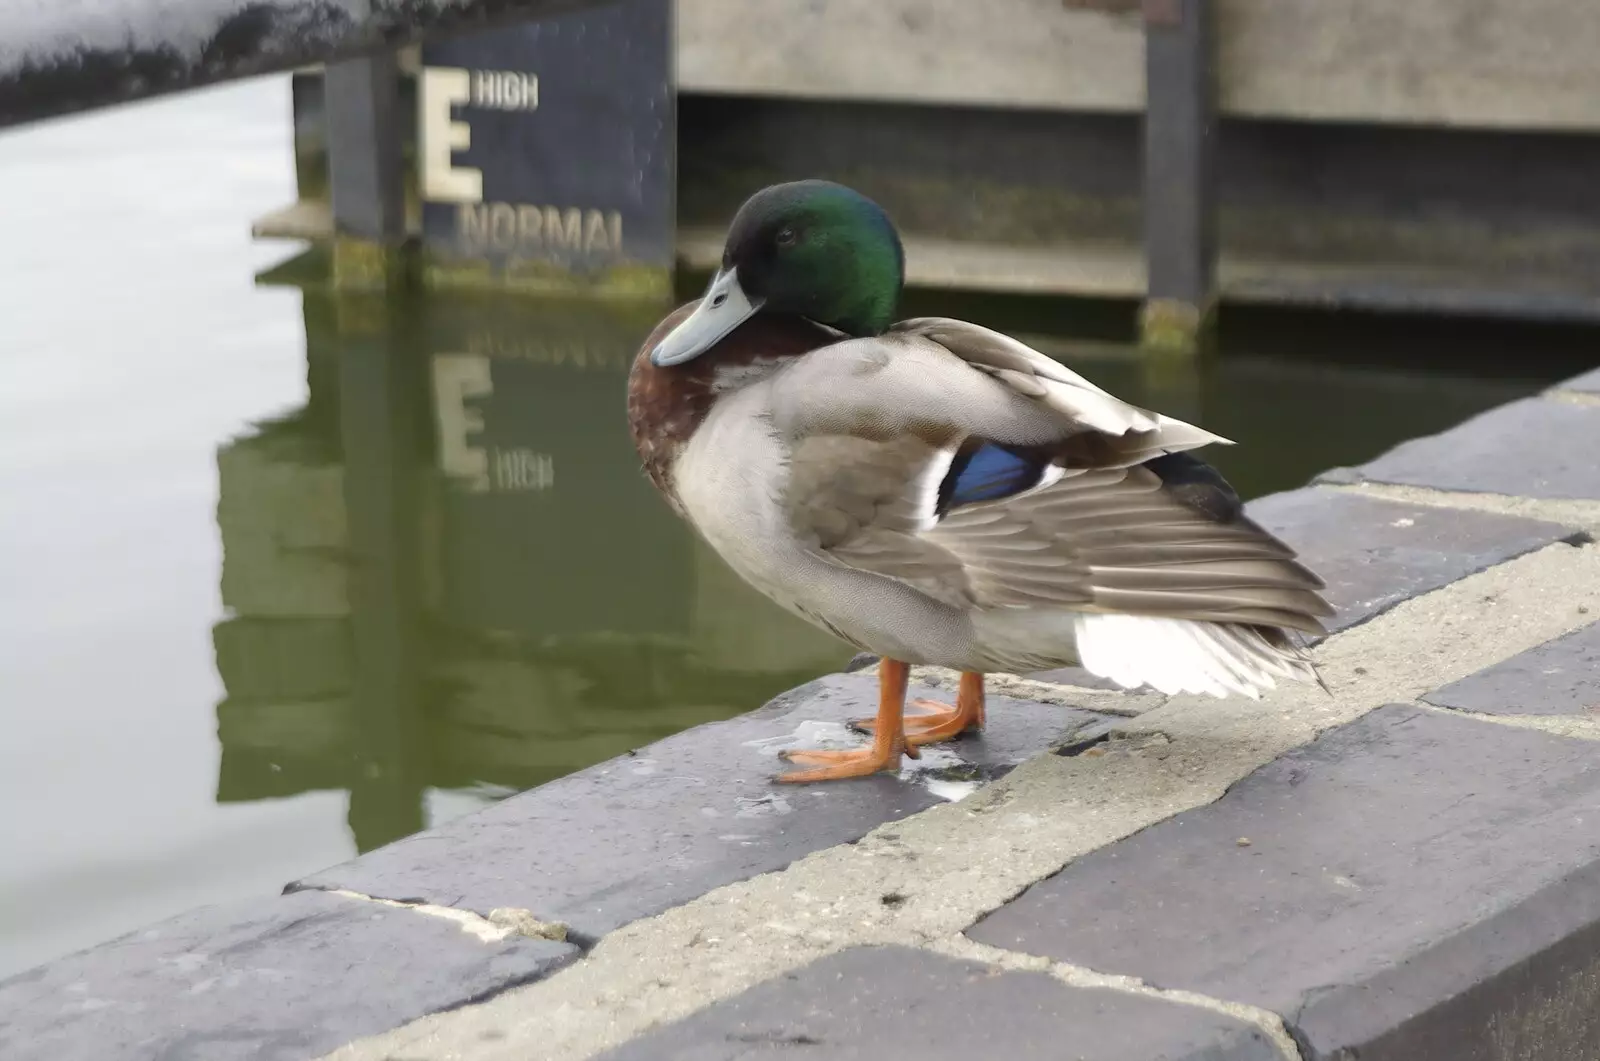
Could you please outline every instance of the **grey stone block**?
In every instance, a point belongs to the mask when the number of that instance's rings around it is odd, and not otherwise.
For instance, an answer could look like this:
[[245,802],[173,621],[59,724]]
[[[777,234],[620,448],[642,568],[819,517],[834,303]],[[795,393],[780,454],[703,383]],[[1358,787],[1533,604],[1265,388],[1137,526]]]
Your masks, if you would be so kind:
[[1353,469],[1336,469],[1323,475],[1318,481],[1334,483],[1369,481],[1456,491],[1492,493],[1546,499],[1600,499],[1600,461],[1594,457],[1600,449],[1600,408],[1541,398],[1530,398],[1496,407],[1445,432],[1408,441],[1368,463]]
[[[1101,717],[1073,709],[991,697],[987,733],[924,751],[924,760],[898,777],[886,775],[818,785],[777,785],[770,778],[788,767],[775,756],[781,744],[804,747],[849,718],[875,713],[877,680],[867,675],[833,675],[783,695],[754,713],[693,729],[506,800],[479,812],[374,851],[298,883],[297,887],[342,888],[393,899],[418,898],[483,912],[502,906],[527,908],[540,918],[567,922],[578,939],[592,939],[631,921],[691,900],[716,887],[780,868],[813,851],[857,839],[873,828],[941,802],[926,782],[933,776],[994,776]],[[912,694],[949,699],[934,689],[914,689]],[[921,772],[940,761],[948,765],[943,773]]]
[[444,919],[345,897],[308,893],[244,904],[203,908],[0,982],[0,1055],[11,1061],[179,1061],[300,1061],[317,1057],[353,1039],[391,1029],[427,1014],[457,1007],[550,973],[578,954],[572,945],[519,937],[486,944]]
[[1411,1061],[1424,1058],[1544,1060],[1600,1056],[1600,1022],[1593,1003],[1600,985],[1600,761],[1594,744],[1406,707],[1390,705],[1254,772],[1214,804],[1187,812],[1076,861],[967,931],[978,941],[1276,1010],[1300,1039],[1307,1060]]
[[1591,371],[1558,384],[1556,389],[1593,393],[1600,393],[1600,367]]
[[1554,542],[1572,539],[1576,532],[1558,524],[1485,512],[1448,509],[1383,500],[1325,488],[1310,487],[1257,499],[1246,507],[1247,514],[1298,551],[1303,561],[1328,582],[1327,597],[1338,613],[1327,625],[1331,633],[1358,625],[1400,603]]
[[942,1061],[1000,1058],[1022,1061],[1284,1061],[1279,1053],[1255,1027],[1208,1010],[1104,989],[1071,987],[1043,973],[1010,971],[900,946],[849,949],[765,983],[600,1055],[599,1061],[737,1061],[792,1056],[810,1061],[878,1061],[890,1058]]
[[1600,715],[1600,621],[1519,654],[1425,695],[1424,701],[1438,706],[1487,714],[1520,715]]

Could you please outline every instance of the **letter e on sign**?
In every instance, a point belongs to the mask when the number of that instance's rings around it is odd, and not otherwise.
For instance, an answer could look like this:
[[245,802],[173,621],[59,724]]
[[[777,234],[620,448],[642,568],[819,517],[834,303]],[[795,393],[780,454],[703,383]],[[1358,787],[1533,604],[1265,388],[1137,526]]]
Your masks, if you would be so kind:
[[488,397],[494,390],[489,357],[479,354],[440,354],[433,359],[433,388],[439,438],[439,463],[444,474],[464,481],[469,490],[486,492],[490,487],[490,465],[487,451],[471,442],[469,435],[484,431],[484,422],[481,407],[467,405],[468,399]]
[[467,122],[451,120],[452,105],[468,103],[471,93],[471,76],[465,69],[424,67],[420,81],[418,106],[419,118],[418,138],[420,170],[419,180],[422,199],[439,202],[474,203],[482,201],[482,172],[477,168],[453,166],[452,153],[470,147],[470,127]]

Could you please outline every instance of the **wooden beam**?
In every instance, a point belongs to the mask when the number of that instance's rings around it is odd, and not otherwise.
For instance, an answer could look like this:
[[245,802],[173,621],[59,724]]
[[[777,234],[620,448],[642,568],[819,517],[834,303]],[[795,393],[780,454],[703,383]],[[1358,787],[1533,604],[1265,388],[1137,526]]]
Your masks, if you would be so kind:
[[388,52],[328,65],[325,72],[325,111],[327,127],[329,183],[335,229],[340,234],[391,245],[405,239],[405,227],[398,69],[394,53]]
[[1146,300],[1141,317],[1141,341],[1149,348],[1194,353],[1202,348],[1214,316],[1216,297],[1216,113],[1212,1],[1208,0],[1145,0],[1147,102],[1143,129],[1143,234],[1148,276]]

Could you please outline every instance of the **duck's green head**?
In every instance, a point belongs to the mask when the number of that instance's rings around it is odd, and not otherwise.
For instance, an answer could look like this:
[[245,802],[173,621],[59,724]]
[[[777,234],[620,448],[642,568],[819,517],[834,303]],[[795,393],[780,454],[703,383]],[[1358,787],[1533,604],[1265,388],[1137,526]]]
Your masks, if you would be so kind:
[[855,336],[878,335],[892,324],[903,281],[903,249],[893,225],[879,205],[847,187],[827,181],[807,180],[768,187],[747,200],[735,217],[725,245],[721,266],[694,312],[661,340],[650,355],[655,366],[681,365],[710,349],[743,321],[758,312],[797,314]]

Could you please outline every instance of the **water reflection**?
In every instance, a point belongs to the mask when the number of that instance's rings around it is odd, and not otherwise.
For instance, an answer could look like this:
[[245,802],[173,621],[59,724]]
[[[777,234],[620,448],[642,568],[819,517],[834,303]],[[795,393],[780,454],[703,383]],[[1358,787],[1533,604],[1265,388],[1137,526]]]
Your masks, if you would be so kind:
[[665,307],[565,304],[510,297],[421,297],[405,302],[311,290],[303,293],[310,398],[303,408],[224,445],[218,453],[225,618],[212,632],[227,697],[217,708],[221,754],[218,801],[249,801],[326,788],[349,791],[348,823],[362,851],[425,827],[428,789],[467,789],[482,798],[534,785],[695,724],[749,710],[777,692],[842,663],[849,651],[748,590],[673,517],[644,481],[623,424],[624,380],[632,354]]
[[[1127,347],[1030,336],[1029,341],[1123,398],[1200,424],[1234,441],[1237,445],[1209,447],[1202,455],[1220,469],[1246,499],[1297,487],[1328,468],[1365,462],[1406,439],[1441,431],[1493,406],[1532,394],[1561,378],[1561,365],[1524,361],[1526,375],[1489,378],[1420,371],[1402,366],[1380,367],[1234,354],[1203,362],[1152,360]],[[1292,335],[1282,345],[1293,347]]]
[[[348,825],[362,851],[426,827],[429,790],[464,790],[479,800],[530,787],[702,721],[731,716],[844,661],[848,651],[751,592],[667,511],[642,478],[623,423],[624,378],[634,350],[665,307],[552,302],[515,296],[431,295],[396,301],[309,288],[303,294],[310,397],[304,407],[223,446],[218,455],[223,600],[230,616],[214,627],[215,658],[228,695],[216,710],[222,749],[218,801],[251,801],[328,788],[349,792]],[[1040,342],[1115,392],[1209,426],[1245,444],[1214,456],[1247,496],[1294,486],[1325,466],[1362,460],[1404,437],[1441,428],[1533,385],[1342,369],[1278,361],[1152,362],[1113,348]]]

